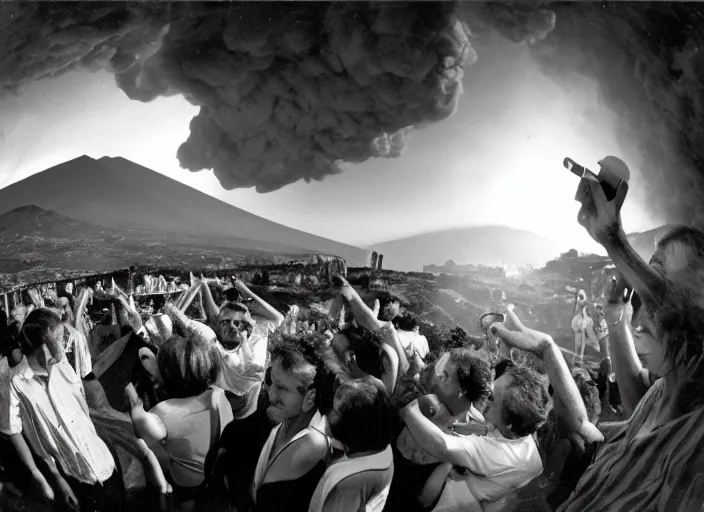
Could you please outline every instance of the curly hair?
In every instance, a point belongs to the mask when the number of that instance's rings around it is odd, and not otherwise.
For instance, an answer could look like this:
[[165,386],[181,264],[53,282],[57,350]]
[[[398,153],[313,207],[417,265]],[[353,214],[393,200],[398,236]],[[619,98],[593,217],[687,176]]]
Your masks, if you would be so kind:
[[465,349],[459,348],[451,350],[450,355],[450,361],[456,365],[457,377],[460,387],[469,401],[473,403],[484,399],[490,394],[492,378],[491,366],[488,361],[471,349]]
[[271,361],[279,360],[284,370],[293,371],[303,384],[304,390],[298,389],[303,393],[312,386],[316,391],[315,404],[321,414],[326,414],[332,409],[335,391],[344,372],[338,363],[332,351],[327,345],[325,336],[319,333],[299,334],[294,336],[282,334],[271,337]]
[[545,423],[552,406],[552,401],[547,388],[536,372],[522,366],[514,366],[506,369],[504,374],[512,377],[511,382],[504,392],[502,403],[502,415],[504,420],[514,434],[520,438],[534,433]]
[[419,317],[411,312],[405,311],[394,318],[393,323],[396,329],[407,331],[414,331],[417,326],[418,328],[420,324]]

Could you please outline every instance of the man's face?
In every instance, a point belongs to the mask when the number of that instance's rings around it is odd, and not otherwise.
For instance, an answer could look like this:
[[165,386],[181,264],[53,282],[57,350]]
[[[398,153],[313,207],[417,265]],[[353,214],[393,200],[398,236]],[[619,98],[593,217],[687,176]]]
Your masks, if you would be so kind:
[[382,314],[384,320],[391,321],[399,315],[400,311],[400,303],[397,301],[392,301],[383,308]]
[[498,428],[501,428],[505,426],[502,414],[502,405],[503,395],[510,385],[513,379],[510,374],[505,373],[494,382],[493,391],[488,400],[484,414],[486,422]]
[[248,337],[248,330],[249,325],[246,319],[245,313],[237,311],[226,310],[218,316],[219,340],[223,345],[238,346],[242,343],[246,342]]
[[349,371],[349,369],[346,356],[349,349],[349,339],[343,334],[338,333],[334,335],[331,343],[331,347],[336,356],[337,360],[345,371]]
[[53,329],[50,329],[46,340],[45,349],[53,359],[57,362],[62,360],[64,353],[63,344],[64,332],[65,326],[61,323]]
[[301,414],[304,410],[305,406],[304,401],[306,393],[302,393],[301,390],[304,386],[301,380],[295,376],[292,372],[284,370],[281,365],[280,359],[277,359],[272,362],[271,369],[271,384],[268,389],[269,397],[271,404],[267,411],[269,416],[278,420],[283,421],[293,418]]
[[429,387],[432,393],[436,395],[443,404],[447,406],[454,400],[460,397],[462,391],[457,378],[457,368],[454,362],[450,361],[450,353],[446,352],[436,361],[433,371],[430,375]]
[[344,406],[346,396],[345,395],[345,391],[341,388],[337,390],[334,398],[332,410],[327,415],[330,427],[333,432],[342,419],[342,409]]

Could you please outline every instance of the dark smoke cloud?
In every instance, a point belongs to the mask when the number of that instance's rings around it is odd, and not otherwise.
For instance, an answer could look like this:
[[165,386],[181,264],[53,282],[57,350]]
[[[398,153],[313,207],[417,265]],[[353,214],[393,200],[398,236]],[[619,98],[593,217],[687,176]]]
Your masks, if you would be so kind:
[[463,69],[477,58],[469,44],[467,28],[456,19],[454,3],[244,3],[104,4],[39,4],[4,6],[0,12],[0,47],[7,50],[0,58],[0,86],[7,91],[20,92],[35,80],[64,73],[78,67],[92,70],[103,68],[115,73],[118,86],[132,99],[148,102],[160,96],[180,94],[201,110],[192,121],[190,138],[177,150],[181,166],[192,171],[212,169],[224,188],[254,187],[261,192],[271,191],[298,180],[318,180],[340,171],[341,162],[362,162],[372,157],[397,157],[403,151],[410,126],[443,120],[455,111],[462,88]]
[[[544,40],[530,47],[531,53],[545,73],[561,81],[568,88],[572,85],[576,74],[593,78],[598,82],[601,100],[618,115],[622,146],[630,147],[642,157],[638,167],[648,185],[649,208],[666,221],[704,225],[704,89],[704,7],[697,3],[663,2],[571,2],[548,5],[555,15],[556,26]],[[493,5],[495,21],[509,19],[513,15],[525,20],[528,6],[516,6],[502,3]],[[532,6],[536,12],[545,11],[546,3]]]
[[701,222],[704,218],[702,166],[704,162],[704,39],[702,7],[695,3],[653,2],[563,3],[529,0],[523,2],[401,3],[173,3],[95,3],[13,2],[0,5],[0,91],[21,93],[31,82],[75,69],[106,69],[115,73],[117,85],[132,99],[144,101],[180,93],[201,111],[191,122],[191,136],[177,151],[182,166],[193,171],[212,168],[224,188],[253,187],[266,192],[301,179],[316,180],[340,171],[340,162],[362,162],[372,157],[396,157],[402,153],[411,127],[442,120],[453,113],[462,90],[463,69],[475,61],[464,20],[476,38],[495,30],[516,43],[526,42],[544,71],[570,88],[577,73],[598,80],[602,100],[619,115],[623,144],[636,149],[643,159],[638,166],[649,185],[653,210],[670,221]]

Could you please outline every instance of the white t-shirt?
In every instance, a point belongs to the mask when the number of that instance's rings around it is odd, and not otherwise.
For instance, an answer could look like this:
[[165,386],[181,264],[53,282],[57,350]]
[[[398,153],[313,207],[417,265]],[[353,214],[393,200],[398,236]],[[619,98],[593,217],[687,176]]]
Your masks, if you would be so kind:
[[467,474],[462,474],[453,468],[448,478],[440,500],[433,510],[439,512],[483,510],[500,510],[503,505],[502,501],[515,490],[525,485],[542,473],[543,467],[536,443],[532,436],[527,436],[517,439],[505,439],[497,429],[491,429],[487,436],[456,436],[462,439],[462,443],[466,453]]
[[224,366],[217,386],[241,396],[249,392],[255,386],[262,383],[268,360],[268,337],[277,327],[273,321],[259,317],[246,344],[242,344],[234,349],[228,350],[219,345],[223,358]]
[[430,351],[429,350],[428,342],[426,337],[414,331],[407,331],[399,329],[398,328],[397,333],[402,346],[407,354],[415,351],[424,361]]

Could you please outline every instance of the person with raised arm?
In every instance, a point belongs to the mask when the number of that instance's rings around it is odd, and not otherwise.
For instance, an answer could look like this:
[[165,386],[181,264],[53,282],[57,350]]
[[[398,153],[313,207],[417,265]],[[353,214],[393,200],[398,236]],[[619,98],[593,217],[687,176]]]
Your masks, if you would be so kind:
[[[357,292],[343,276],[335,275],[332,282],[339,287],[340,293],[349,304],[355,320],[360,325],[374,331],[379,331],[382,335],[384,342],[383,349],[386,355],[384,359],[386,382],[388,392],[392,394],[399,376],[407,373],[410,367],[404,348],[392,323],[378,319],[374,311],[365,304]],[[392,380],[387,384],[388,379]]]
[[[213,300],[209,289],[206,283],[201,283],[206,311],[216,333],[223,357],[223,370],[217,385],[228,392],[228,397],[231,402],[235,419],[241,419],[251,414],[256,406],[267,364],[269,335],[280,326],[284,319],[283,315],[253,292],[241,280],[235,280],[234,285],[241,295],[252,298],[256,309],[261,315],[263,320],[258,322],[252,317],[248,308],[240,303],[226,302],[219,310]],[[213,317],[217,309],[217,316]]]
[[[606,248],[617,268],[642,299],[647,322],[644,327],[652,336],[647,343],[652,367],[660,377],[639,401],[631,417],[625,422],[599,424],[600,433],[588,426],[583,404],[569,384],[562,358],[556,356],[559,350],[550,336],[520,326],[514,331],[500,324],[492,326],[497,335],[513,346],[531,351],[544,357],[556,400],[564,405],[563,417],[568,420],[571,430],[587,441],[595,441],[591,456],[591,463],[581,477],[574,491],[558,510],[564,512],[627,510],[654,510],[683,511],[700,510],[704,499],[702,456],[704,452],[704,287],[704,233],[691,227],[679,226],[669,231],[657,243],[655,253],[649,266],[640,258],[627,241],[621,224],[620,213],[627,191],[627,183],[619,184],[614,201],[608,201],[599,183],[587,181],[587,192],[578,219],[592,237]],[[627,322],[627,315],[622,314],[619,323]]]

